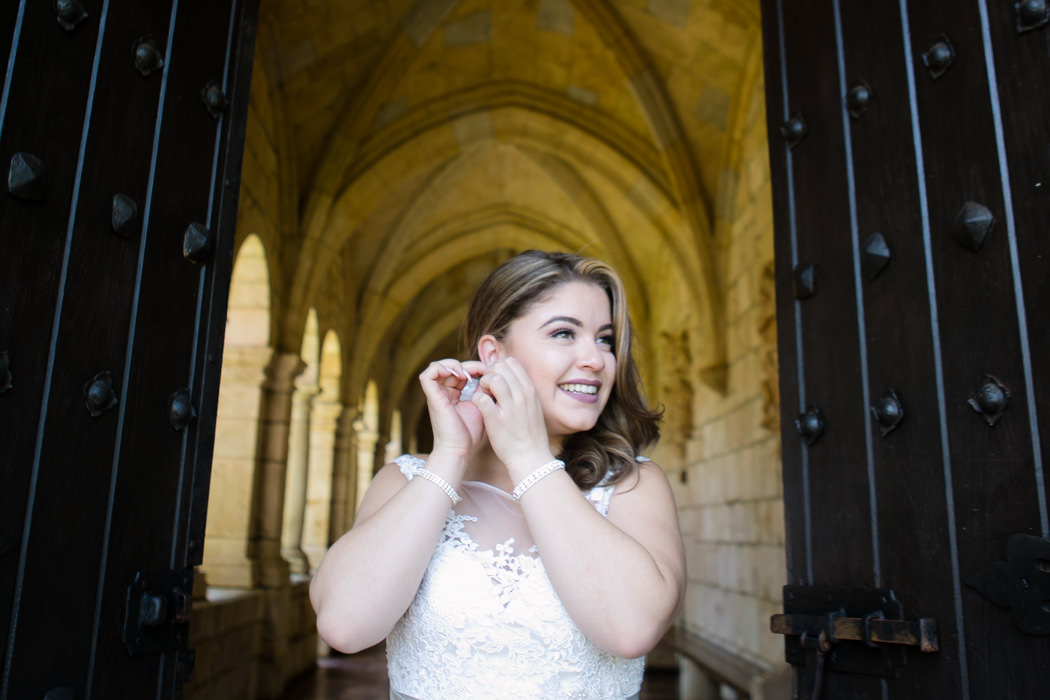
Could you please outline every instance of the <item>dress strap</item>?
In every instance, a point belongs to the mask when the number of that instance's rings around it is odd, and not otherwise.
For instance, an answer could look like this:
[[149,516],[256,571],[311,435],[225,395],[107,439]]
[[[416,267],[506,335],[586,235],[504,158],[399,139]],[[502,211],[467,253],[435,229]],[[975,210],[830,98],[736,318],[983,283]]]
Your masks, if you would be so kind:
[[[602,515],[607,517],[609,513],[611,498],[615,489],[615,484],[609,484],[608,482],[612,474],[607,474],[599,484],[591,489],[585,494],[587,498]],[[639,455],[634,458],[636,462],[641,463],[651,461],[647,457]]]
[[399,467],[402,474],[410,481],[414,478],[418,470],[425,468],[426,462],[422,459],[413,455],[404,454],[393,460]]
[[587,491],[585,495],[599,513],[604,516],[608,516],[610,503],[611,498],[615,489],[615,485],[598,485]]

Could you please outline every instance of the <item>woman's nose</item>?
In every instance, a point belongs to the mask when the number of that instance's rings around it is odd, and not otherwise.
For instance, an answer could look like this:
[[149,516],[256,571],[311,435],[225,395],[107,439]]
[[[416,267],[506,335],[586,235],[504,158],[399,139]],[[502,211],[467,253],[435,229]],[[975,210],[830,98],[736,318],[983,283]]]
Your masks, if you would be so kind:
[[602,350],[598,347],[597,343],[583,342],[581,346],[580,356],[578,360],[579,366],[592,369],[599,371],[604,368],[605,360]]

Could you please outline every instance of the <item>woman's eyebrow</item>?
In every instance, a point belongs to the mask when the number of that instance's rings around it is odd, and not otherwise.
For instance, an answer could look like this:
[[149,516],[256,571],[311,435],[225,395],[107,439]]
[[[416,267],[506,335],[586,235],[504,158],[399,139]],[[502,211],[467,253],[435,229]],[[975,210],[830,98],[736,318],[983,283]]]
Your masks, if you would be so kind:
[[575,318],[566,316],[557,316],[550,319],[540,326],[540,328],[545,328],[545,327],[555,323],[568,323],[580,327],[583,325],[581,321]]
[[[563,316],[557,316],[550,319],[540,326],[541,329],[556,323],[567,323],[581,328],[584,324],[579,320],[573,317]],[[605,324],[598,328],[598,332],[614,331],[614,326],[610,322],[609,324]]]

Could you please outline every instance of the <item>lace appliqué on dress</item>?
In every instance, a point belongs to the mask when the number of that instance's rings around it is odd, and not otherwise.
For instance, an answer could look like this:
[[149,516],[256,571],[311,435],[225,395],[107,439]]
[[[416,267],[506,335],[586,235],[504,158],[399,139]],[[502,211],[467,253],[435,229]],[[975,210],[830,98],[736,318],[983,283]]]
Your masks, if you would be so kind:
[[[645,659],[625,659],[609,655],[591,643],[571,619],[554,591],[534,546],[516,555],[513,537],[489,550],[482,550],[466,529],[468,524],[476,524],[478,518],[451,511],[415,599],[387,639],[388,665],[391,687],[404,694],[422,700],[453,698],[533,698],[546,700],[554,698],[626,698],[639,692]],[[396,460],[408,479],[425,463],[407,455]],[[603,500],[607,513],[608,495],[596,500],[587,494],[597,508]]]

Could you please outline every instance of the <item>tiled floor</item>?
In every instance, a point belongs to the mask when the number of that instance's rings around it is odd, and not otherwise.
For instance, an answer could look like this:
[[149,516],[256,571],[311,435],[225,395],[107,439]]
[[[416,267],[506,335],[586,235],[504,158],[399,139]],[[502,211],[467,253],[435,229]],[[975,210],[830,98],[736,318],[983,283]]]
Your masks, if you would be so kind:
[[[282,700],[388,700],[389,690],[386,674],[386,662],[384,649],[381,645],[354,655],[330,657],[319,659],[316,669],[292,682]],[[677,671],[648,670],[641,691],[641,700],[678,700]]]

